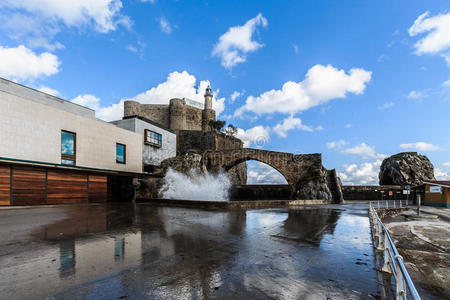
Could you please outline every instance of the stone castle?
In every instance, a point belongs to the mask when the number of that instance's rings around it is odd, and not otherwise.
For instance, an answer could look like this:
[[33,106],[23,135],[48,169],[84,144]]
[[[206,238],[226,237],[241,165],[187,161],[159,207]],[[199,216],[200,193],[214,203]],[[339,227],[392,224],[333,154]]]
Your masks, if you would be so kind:
[[208,86],[204,95],[205,99],[204,109],[201,109],[190,105],[184,100],[177,98],[171,99],[168,105],[148,104],[141,104],[135,101],[125,101],[124,106],[124,117],[135,116],[141,116],[177,132],[181,130],[200,131],[206,132],[211,130],[208,122],[217,120],[215,112],[212,108],[212,104],[213,96],[211,92],[211,88]]
[[[139,116],[150,120],[174,131],[177,136],[177,155],[181,155],[191,152],[202,154],[208,151],[243,149],[243,142],[239,139],[214,130],[210,125],[210,121],[216,121],[216,111],[212,108],[213,96],[209,85],[204,93],[205,100],[203,108],[188,99],[183,100],[178,98],[171,99],[168,105],[154,104],[144,104],[134,101],[125,101],[124,106],[124,117]],[[247,166],[244,161],[228,171],[229,176],[233,184],[246,184],[247,180]]]

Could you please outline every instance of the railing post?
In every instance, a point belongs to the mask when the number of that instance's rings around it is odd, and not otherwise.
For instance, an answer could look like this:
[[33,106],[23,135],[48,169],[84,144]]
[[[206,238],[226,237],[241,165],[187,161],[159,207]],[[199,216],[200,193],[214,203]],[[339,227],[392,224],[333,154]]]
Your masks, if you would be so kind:
[[383,240],[384,238],[383,244],[384,248],[383,257],[383,264],[382,271],[386,273],[392,274],[392,268],[391,270],[392,264],[392,263],[390,255],[390,248],[389,241],[387,236],[387,232],[385,229],[384,231]]
[[377,208],[380,209],[380,203],[378,199],[377,202]]
[[407,290],[405,279],[402,272],[400,267],[400,263],[403,263],[402,258],[400,255],[396,255],[398,256],[395,256],[396,264],[396,300],[402,300],[406,298],[406,288]]
[[386,207],[385,207],[387,210],[388,206],[388,200],[386,200]]

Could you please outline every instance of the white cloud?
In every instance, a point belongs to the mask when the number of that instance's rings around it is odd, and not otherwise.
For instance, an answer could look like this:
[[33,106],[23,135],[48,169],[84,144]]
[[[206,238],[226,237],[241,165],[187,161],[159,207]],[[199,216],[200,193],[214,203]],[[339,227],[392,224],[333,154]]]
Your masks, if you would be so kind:
[[136,53],[138,52],[138,49],[134,46],[130,44],[127,44],[125,48],[129,51]]
[[33,51],[22,45],[15,48],[7,48],[0,46],[0,76],[14,80],[32,80],[41,77],[55,75],[59,70],[60,62],[57,56],[47,52],[39,54],[34,53]]
[[287,137],[287,131],[294,129],[297,129],[311,132],[313,129],[309,126],[302,124],[302,122],[300,118],[294,118],[292,115],[287,118],[284,119],[282,123],[278,123],[273,129],[274,132],[281,137]]
[[442,86],[449,87],[450,87],[450,77],[449,79],[442,83]]
[[427,33],[426,36],[415,43],[414,48],[416,49],[415,53],[418,55],[427,54],[437,54],[447,50],[450,48],[450,13],[440,14],[430,17],[428,11],[418,17],[409,29],[409,35],[414,36]]
[[[175,71],[169,74],[166,81],[130,99],[143,103],[162,104],[168,104],[169,100],[173,98],[188,98],[204,104],[204,95],[206,88],[211,83],[207,80],[200,81],[200,82],[196,90],[196,78],[186,71],[180,72]],[[217,116],[221,114],[225,108],[225,98],[217,98],[219,90],[213,91],[213,108],[216,112]]]
[[373,162],[365,162],[358,165],[356,164],[344,165],[344,171],[338,171],[338,175],[341,179],[344,185],[378,185],[378,177],[380,166],[383,160],[377,160]]
[[360,94],[364,92],[366,85],[371,79],[371,72],[356,68],[350,69],[347,75],[344,70],[339,70],[330,65],[316,65],[309,69],[304,80],[300,82],[287,81],[280,90],[271,90],[263,93],[256,97],[252,96],[247,97],[245,105],[236,110],[235,116],[240,116],[246,111],[255,113],[258,115],[277,112],[281,113],[292,114],[326,103],[333,99],[346,97],[347,93]]
[[119,13],[123,6],[121,0],[98,0],[94,1],[88,0],[4,0],[0,2],[0,26],[9,37],[21,41],[26,41],[27,45],[31,47],[42,47],[52,51],[64,46],[57,42],[53,43],[49,41],[64,27],[84,28],[91,27],[98,32],[105,33],[115,30],[120,25],[130,29],[131,23],[129,18]]
[[[73,99],[72,102],[78,104],[92,109],[97,110],[100,108],[100,99],[93,95],[89,94],[83,94],[85,95],[80,95]],[[97,114],[99,113],[98,111]]]
[[378,110],[385,110],[390,108],[394,106],[394,102],[387,102],[382,105],[378,106]]
[[119,13],[123,5],[120,0],[98,0],[94,1],[88,0],[67,0],[63,1],[59,0],[3,0],[0,7],[6,7],[10,9],[22,9],[31,14],[42,16],[51,20],[61,20],[67,26],[79,27],[92,24],[97,31],[105,33],[116,29],[118,24],[123,24],[127,22],[127,18]]
[[437,168],[435,168],[434,171],[435,178],[438,180],[450,180],[450,174],[441,169]]
[[261,126],[255,126],[255,127],[245,130],[240,128],[239,127],[237,132],[236,137],[240,139],[244,142],[244,147],[248,147],[253,146],[259,148],[263,147],[265,143],[267,143],[270,139],[270,128]]
[[260,13],[256,17],[249,20],[242,26],[238,26],[230,27],[227,32],[220,36],[218,41],[213,48],[212,55],[220,57],[222,66],[229,69],[240,63],[245,62],[246,60],[247,53],[253,52],[264,46],[251,38],[258,26],[266,27],[268,23],[266,19]]
[[443,166],[450,167],[450,162],[446,162],[442,164]]
[[421,91],[412,90],[408,95],[408,98],[415,99],[421,99],[427,97],[427,94]]
[[153,4],[156,3],[156,0],[140,0],[140,2],[145,3],[149,3]]
[[160,19],[159,17],[159,22],[160,28],[162,32],[167,34],[171,34],[172,30],[172,26],[171,25],[165,17],[161,17]]
[[55,89],[54,89],[44,86],[41,85],[38,90],[45,93],[55,96],[58,96],[59,95],[59,91],[58,91]]
[[299,52],[299,48],[297,44],[293,44],[293,48],[295,53],[298,54]]
[[341,153],[346,154],[352,154],[359,155],[363,158],[369,158],[382,159],[388,156],[384,155],[386,154],[381,154],[376,152],[374,146],[370,146],[363,142],[363,143],[360,144],[356,146],[342,150]]
[[413,143],[404,143],[400,144],[400,148],[405,149],[413,149],[421,151],[433,151],[440,150],[440,147],[429,143],[423,142],[417,142]]
[[[180,72],[175,71],[175,72],[170,73],[165,81],[150,89],[133,97],[120,100],[119,102],[108,106],[101,106],[98,98],[93,95],[83,95],[79,96],[73,100],[77,99],[77,103],[90,107],[96,110],[96,115],[97,117],[106,121],[110,121],[120,119],[123,117],[123,102],[126,100],[134,100],[144,104],[169,104],[170,99],[175,98],[188,98],[204,104],[204,95],[206,87],[211,83],[207,80],[201,81],[196,89],[196,77],[186,71]],[[225,108],[225,98],[217,98],[219,90],[213,91],[213,107],[216,111],[217,116],[219,116]]]
[[352,124],[347,124],[343,127],[347,128],[347,129],[352,127]]
[[344,145],[348,144],[345,140],[341,139],[338,141],[334,141],[326,143],[327,148],[330,149],[335,149],[333,148],[339,149],[343,147]]
[[242,95],[242,93],[238,91],[234,91],[230,96],[230,102],[232,103],[238,98]]
[[315,129],[316,131],[320,131],[324,130],[324,127],[321,125],[317,126]]
[[286,179],[275,169],[270,166],[266,165],[266,164],[255,161],[247,161],[247,184],[287,184]]

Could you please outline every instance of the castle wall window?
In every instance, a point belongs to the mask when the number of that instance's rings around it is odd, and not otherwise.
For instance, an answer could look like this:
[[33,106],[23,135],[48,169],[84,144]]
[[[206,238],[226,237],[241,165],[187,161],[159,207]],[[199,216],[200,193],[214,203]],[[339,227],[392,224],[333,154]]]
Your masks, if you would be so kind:
[[144,139],[144,143],[147,144],[157,147],[161,147],[162,145],[162,135],[153,131],[146,129],[145,128]]
[[74,166],[76,162],[76,133],[63,130],[61,132],[61,164]]
[[126,145],[118,143],[116,145],[116,162],[118,163],[125,164],[126,162]]

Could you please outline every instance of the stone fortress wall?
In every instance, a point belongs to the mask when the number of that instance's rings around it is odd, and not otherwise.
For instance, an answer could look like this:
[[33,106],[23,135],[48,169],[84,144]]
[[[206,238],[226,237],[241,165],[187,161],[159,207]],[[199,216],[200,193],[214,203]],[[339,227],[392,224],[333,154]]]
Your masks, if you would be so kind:
[[[176,131],[181,130],[202,130],[202,114],[203,110],[198,108],[187,105],[182,99],[175,98],[170,100],[170,104],[166,105],[154,104],[141,104],[135,101],[125,101],[124,106],[124,117],[128,117],[137,115],[148,119],[161,125]],[[215,115],[211,119],[215,120]]]

